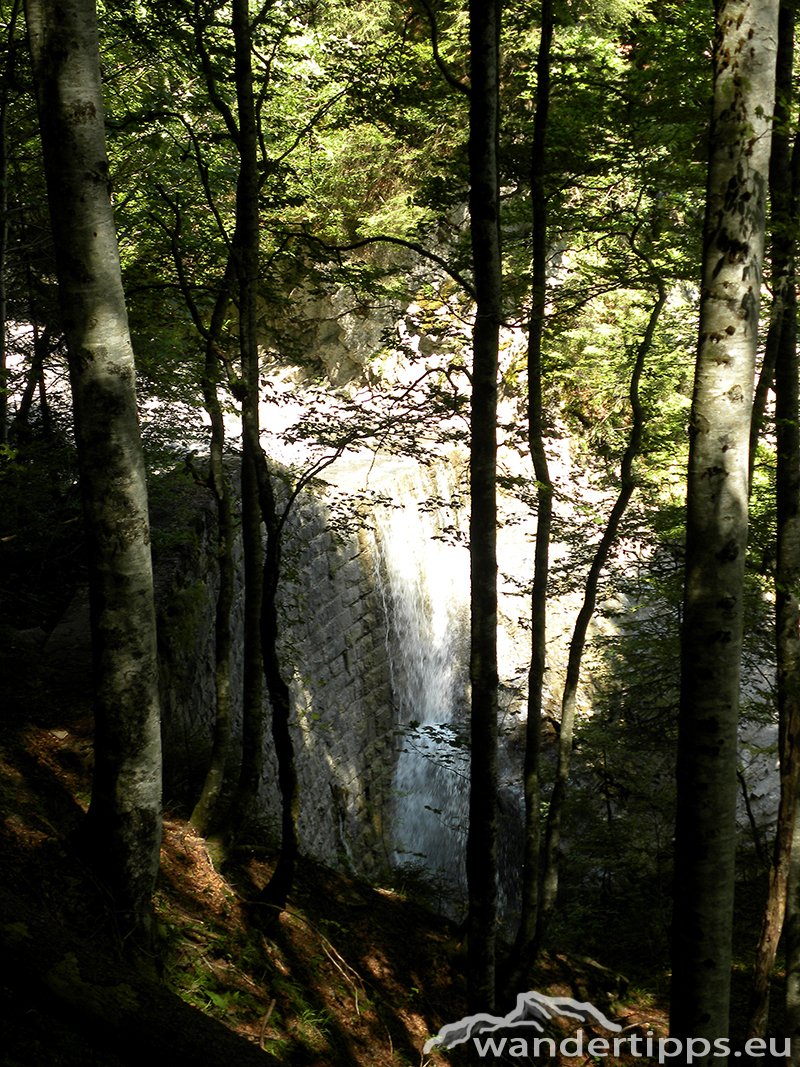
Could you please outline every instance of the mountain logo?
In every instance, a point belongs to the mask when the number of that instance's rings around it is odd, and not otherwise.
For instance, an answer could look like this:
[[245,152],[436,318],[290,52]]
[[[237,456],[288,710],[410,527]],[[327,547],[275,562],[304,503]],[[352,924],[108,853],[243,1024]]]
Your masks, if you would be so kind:
[[440,1029],[437,1035],[427,1039],[423,1051],[426,1055],[436,1047],[452,1048],[480,1034],[521,1027],[532,1027],[543,1034],[544,1030],[542,1023],[561,1017],[573,1018],[583,1022],[592,1020],[609,1031],[618,1032],[622,1029],[621,1025],[609,1019],[598,1009],[588,1002],[580,1002],[568,997],[550,997],[534,991],[518,994],[515,1008],[507,1016],[501,1017],[483,1013],[465,1017],[455,1023],[447,1024]]

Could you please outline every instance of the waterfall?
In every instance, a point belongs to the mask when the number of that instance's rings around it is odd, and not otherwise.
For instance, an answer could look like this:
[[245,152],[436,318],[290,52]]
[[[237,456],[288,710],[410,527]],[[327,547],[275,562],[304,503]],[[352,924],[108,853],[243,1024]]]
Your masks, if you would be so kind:
[[393,502],[376,507],[374,554],[377,586],[383,603],[386,622],[385,640],[401,746],[395,774],[394,861],[399,867],[423,867],[426,880],[438,890],[441,910],[449,911],[466,895],[464,860],[468,803],[468,753],[465,745],[469,635],[469,556],[460,534],[462,521],[451,469],[443,465],[436,468],[419,468],[393,481]]

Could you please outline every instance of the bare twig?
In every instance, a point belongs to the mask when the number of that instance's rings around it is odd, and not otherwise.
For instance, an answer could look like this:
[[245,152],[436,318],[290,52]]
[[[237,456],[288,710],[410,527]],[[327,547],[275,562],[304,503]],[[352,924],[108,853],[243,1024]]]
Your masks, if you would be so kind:
[[274,997],[271,1001],[267,1011],[262,1022],[259,1040],[259,1046],[262,1051],[266,1051],[265,1046],[265,1035],[267,1026],[272,1013],[275,1007],[276,1001]]

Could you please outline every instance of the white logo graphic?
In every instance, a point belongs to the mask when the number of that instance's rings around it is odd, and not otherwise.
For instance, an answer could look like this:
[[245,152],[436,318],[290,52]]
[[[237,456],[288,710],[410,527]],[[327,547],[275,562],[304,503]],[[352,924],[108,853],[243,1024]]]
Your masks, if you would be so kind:
[[564,997],[550,997],[535,991],[518,994],[515,1008],[507,1015],[503,1017],[486,1014],[468,1016],[455,1023],[447,1024],[440,1029],[438,1034],[425,1043],[423,1051],[425,1055],[436,1047],[451,1048],[468,1040],[478,1034],[491,1033],[498,1030],[520,1027],[533,1027],[541,1033],[545,1031],[541,1023],[562,1016],[584,1021],[590,1018],[611,1032],[621,1032],[621,1025],[608,1019],[602,1012],[591,1004]]

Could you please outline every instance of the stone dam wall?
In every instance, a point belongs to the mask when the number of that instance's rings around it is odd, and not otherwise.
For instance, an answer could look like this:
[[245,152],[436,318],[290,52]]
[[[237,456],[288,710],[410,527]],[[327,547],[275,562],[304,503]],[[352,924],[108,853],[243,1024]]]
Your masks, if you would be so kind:
[[[300,790],[299,831],[302,851],[318,859],[369,876],[389,863],[392,844],[389,836],[395,744],[390,674],[384,647],[386,624],[372,574],[373,556],[368,535],[354,523],[347,527],[333,521],[329,507],[317,493],[303,492],[294,504],[286,529],[279,601],[281,621],[281,662],[293,701],[292,728]],[[214,713],[214,609],[218,584],[215,510],[210,492],[184,481],[153,514],[161,658],[166,805],[175,799],[190,804],[201,787],[211,746]],[[239,566],[232,622],[234,655],[232,665],[233,729],[230,764],[234,782],[241,750],[241,694],[244,594]],[[281,813],[268,700],[262,806],[265,831],[277,831]]]

